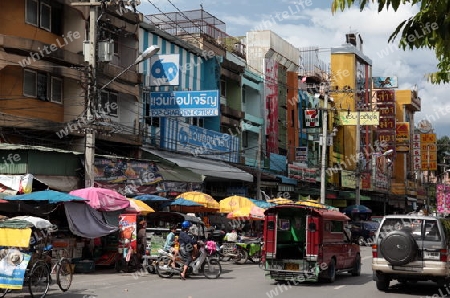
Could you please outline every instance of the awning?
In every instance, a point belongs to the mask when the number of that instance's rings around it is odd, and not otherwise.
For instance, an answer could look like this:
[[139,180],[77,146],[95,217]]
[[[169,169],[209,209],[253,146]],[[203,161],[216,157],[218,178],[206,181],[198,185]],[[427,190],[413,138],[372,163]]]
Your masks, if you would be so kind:
[[69,192],[75,189],[79,189],[79,180],[77,177],[73,176],[57,176],[39,175],[35,175],[34,178],[39,181],[45,184],[51,189],[60,191],[65,192]]
[[253,182],[253,175],[243,171],[235,167],[231,166],[224,162],[207,159],[204,159],[192,156],[187,156],[164,151],[152,150],[154,149],[141,148],[145,151],[153,155],[155,155],[174,163],[179,166],[187,169],[195,173],[208,177],[220,178],[224,179],[245,181],[249,182]]
[[173,163],[161,158],[155,158],[159,171],[162,176],[164,181],[182,182],[197,183],[203,183],[203,176],[196,173],[185,168],[178,166]]
[[297,185],[298,181],[299,180],[294,179],[281,175],[276,175],[277,178],[281,179],[281,182],[284,184],[288,184]]

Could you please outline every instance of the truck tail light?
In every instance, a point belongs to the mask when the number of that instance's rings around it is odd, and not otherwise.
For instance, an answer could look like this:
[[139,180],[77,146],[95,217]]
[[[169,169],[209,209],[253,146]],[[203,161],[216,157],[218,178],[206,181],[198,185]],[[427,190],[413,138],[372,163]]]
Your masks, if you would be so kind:
[[443,262],[447,262],[448,256],[447,258],[448,254],[447,249],[441,249],[440,252],[440,261]]
[[372,247],[372,256],[373,258],[377,258],[378,257],[377,244],[373,244]]

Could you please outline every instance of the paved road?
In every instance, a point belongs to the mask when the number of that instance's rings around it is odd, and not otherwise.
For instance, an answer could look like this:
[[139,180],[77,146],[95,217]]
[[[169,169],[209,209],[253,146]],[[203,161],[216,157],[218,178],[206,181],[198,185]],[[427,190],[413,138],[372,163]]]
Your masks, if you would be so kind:
[[[88,274],[76,274],[71,289],[66,293],[61,293],[56,285],[52,285],[47,297],[82,298],[121,298],[130,297],[134,298],[149,297],[203,298],[207,297],[222,298],[248,298],[259,297],[263,298],[334,297],[340,298],[359,297],[368,298],[391,297],[430,297],[434,294],[439,294],[438,289],[434,283],[419,283],[415,285],[402,286],[398,284],[392,284],[389,292],[385,293],[376,290],[375,284],[372,280],[371,265],[371,249],[367,247],[362,247],[362,274],[358,277],[353,277],[349,274],[338,275],[334,284],[321,284],[311,283],[294,286],[279,285],[264,277],[264,272],[255,265],[235,265],[224,263],[222,276],[216,280],[209,280],[201,276],[192,277],[184,281],[174,277],[170,279],[162,279],[153,274],[143,274],[142,276],[125,273],[119,273],[109,270],[98,270],[94,273]],[[18,293],[8,297],[26,297],[26,295]]]

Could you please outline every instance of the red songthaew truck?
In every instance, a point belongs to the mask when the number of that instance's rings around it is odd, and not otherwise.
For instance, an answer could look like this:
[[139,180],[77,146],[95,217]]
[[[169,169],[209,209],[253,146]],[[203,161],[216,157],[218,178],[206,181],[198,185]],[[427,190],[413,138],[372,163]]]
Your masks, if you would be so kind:
[[278,205],[265,210],[264,233],[263,266],[266,273],[270,278],[280,282],[287,281],[298,283],[304,281],[321,281],[334,282],[336,272],[347,272],[354,276],[360,276],[361,264],[360,249],[359,245],[352,243],[350,231],[346,228],[349,218],[340,212],[326,209],[319,209],[306,206],[289,204],[291,205]]

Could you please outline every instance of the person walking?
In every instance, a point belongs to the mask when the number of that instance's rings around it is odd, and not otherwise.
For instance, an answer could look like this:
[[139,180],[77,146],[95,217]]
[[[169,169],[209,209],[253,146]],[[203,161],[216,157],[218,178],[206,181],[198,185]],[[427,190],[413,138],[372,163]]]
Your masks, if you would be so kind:
[[185,280],[187,270],[189,266],[193,259],[192,257],[192,253],[196,244],[196,242],[188,233],[190,226],[191,228],[191,223],[188,221],[183,221],[182,225],[181,226],[181,231],[178,240],[179,240],[180,248],[180,255],[183,261],[183,270],[180,274],[180,278],[184,280]]

